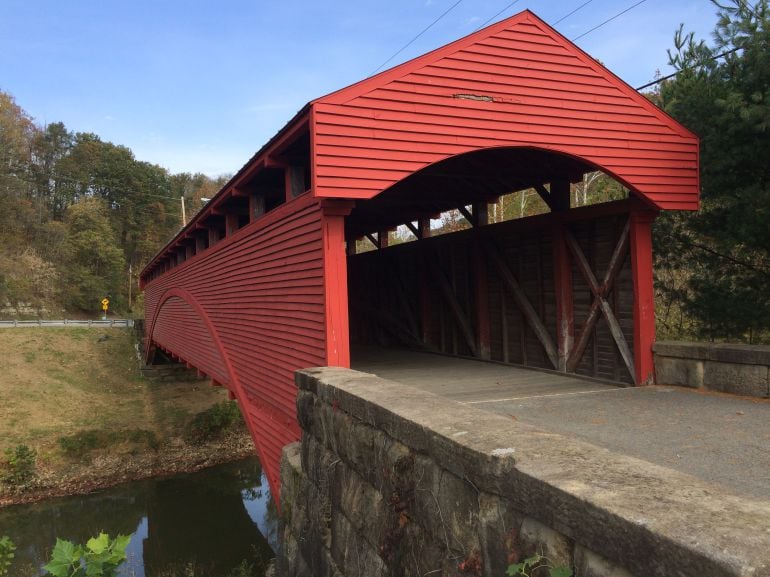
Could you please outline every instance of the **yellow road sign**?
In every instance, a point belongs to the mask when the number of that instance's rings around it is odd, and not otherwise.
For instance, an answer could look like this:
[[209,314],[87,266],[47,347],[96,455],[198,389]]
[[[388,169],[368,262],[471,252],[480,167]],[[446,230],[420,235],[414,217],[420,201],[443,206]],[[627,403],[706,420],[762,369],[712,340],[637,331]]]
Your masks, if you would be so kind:
[[109,302],[111,302],[106,298],[104,298],[101,302],[103,311],[107,311],[109,306]]

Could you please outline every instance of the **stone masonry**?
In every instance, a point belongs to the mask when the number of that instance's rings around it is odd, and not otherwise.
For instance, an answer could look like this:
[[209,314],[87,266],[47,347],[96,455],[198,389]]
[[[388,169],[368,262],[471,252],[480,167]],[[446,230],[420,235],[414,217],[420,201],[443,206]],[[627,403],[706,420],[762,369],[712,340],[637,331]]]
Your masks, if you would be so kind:
[[656,379],[657,384],[686,386],[696,388],[701,388],[734,394],[764,398],[770,398],[770,346],[675,342],[663,342],[654,344]]
[[[286,577],[473,576],[504,577],[507,566],[537,553],[547,556],[552,566],[571,568],[577,577],[770,577],[770,504],[726,495],[689,476],[524,425],[503,416],[483,412],[437,396],[367,374],[340,368],[319,368],[297,372],[298,414],[303,440],[284,449],[282,468],[283,551],[277,574]],[[544,568],[533,575],[549,575]]]

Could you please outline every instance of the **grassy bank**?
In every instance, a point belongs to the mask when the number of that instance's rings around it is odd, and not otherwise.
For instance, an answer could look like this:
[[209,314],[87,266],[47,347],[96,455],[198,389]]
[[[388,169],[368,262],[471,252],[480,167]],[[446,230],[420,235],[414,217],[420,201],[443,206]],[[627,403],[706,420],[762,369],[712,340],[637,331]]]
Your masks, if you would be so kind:
[[[141,378],[132,333],[123,329],[98,330],[84,328],[0,329],[0,452],[9,449],[13,452],[1,457],[0,505],[30,501],[50,496],[77,493],[125,481],[159,474],[193,470],[254,453],[245,428],[238,419],[233,423],[233,407],[226,406],[227,392],[198,379],[169,382],[156,382]],[[34,467],[29,478],[12,478],[20,465],[9,465],[8,461],[18,457],[18,446],[28,447],[34,454]],[[26,453],[21,451],[23,467]]]

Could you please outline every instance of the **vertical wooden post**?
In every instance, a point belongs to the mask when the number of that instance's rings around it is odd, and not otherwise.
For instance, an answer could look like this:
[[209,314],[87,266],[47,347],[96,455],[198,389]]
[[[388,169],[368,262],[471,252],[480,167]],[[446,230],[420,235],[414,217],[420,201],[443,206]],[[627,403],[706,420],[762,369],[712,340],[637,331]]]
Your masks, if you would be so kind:
[[567,361],[572,351],[574,344],[574,323],[573,300],[572,269],[570,255],[565,236],[564,224],[558,214],[553,215],[552,229],[553,265],[553,274],[556,305],[556,321],[557,325],[556,335],[558,354],[558,371],[567,372]]
[[217,228],[209,224],[208,229],[208,244],[209,248],[213,247],[219,240],[219,234]]
[[556,179],[551,182],[550,187],[550,193],[551,207],[553,212],[562,212],[570,209],[570,184],[569,180],[561,179]]
[[[491,359],[491,336],[487,261],[480,235],[483,231],[475,230],[474,263],[476,314],[476,344],[479,358],[486,360]],[[473,215],[476,227],[482,227],[488,224],[488,204],[484,202],[473,203]]]
[[187,244],[185,247],[186,253],[186,259],[190,258],[196,254],[195,245],[191,244]]
[[567,361],[572,351],[574,344],[574,321],[573,300],[572,267],[569,250],[566,242],[564,226],[565,226],[559,214],[570,210],[570,181],[562,179],[556,179],[550,183],[550,197],[553,220],[551,229],[552,233],[552,260],[556,307],[556,342],[558,354],[557,370],[567,372]]
[[285,195],[286,203],[305,192],[305,172],[303,166],[294,166],[290,165],[285,167],[284,172]]
[[630,228],[629,232],[634,294],[634,335],[633,339],[635,378],[637,385],[648,385],[654,382],[653,346],[655,339],[655,325],[652,238],[652,224],[657,216],[656,212],[649,210],[633,210],[630,215]]
[[472,205],[474,225],[477,226],[484,226],[488,224],[489,202],[474,202]]
[[195,239],[196,247],[196,255],[202,252],[207,249],[206,238],[200,232],[196,231]]
[[[421,339],[424,344],[429,344],[432,328],[431,297],[430,290],[428,266],[428,256],[424,244],[420,243],[419,250],[419,270],[418,274],[419,282],[420,320]],[[430,237],[430,218],[418,218],[418,239],[422,240]]]
[[249,196],[249,221],[252,222],[261,216],[265,213],[265,199],[263,194],[259,193],[251,193]]
[[325,200],[321,200],[324,279],[326,328],[326,362],[330,366],[350,367],[347,274],[347,262],[344,225],[346,217],[353,208],[353,201]]
[[227,213],[225,217],[225,236],[228,237],[232,236],[238,230],[239,222],[238,215],[234,213]]
[[418,238],[421,239],[430,238],[430,218],[418,218],[418,229],[419,233]]
[[389,231],[386,229],[377,231],[378,249],[387,248],[389,245]]

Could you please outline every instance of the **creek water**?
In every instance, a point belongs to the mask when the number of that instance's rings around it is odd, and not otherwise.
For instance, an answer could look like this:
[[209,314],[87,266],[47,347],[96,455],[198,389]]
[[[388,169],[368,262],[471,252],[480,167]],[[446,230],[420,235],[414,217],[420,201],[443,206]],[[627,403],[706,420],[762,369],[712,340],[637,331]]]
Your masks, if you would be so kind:
[[100,532],[132,536],[127,552],[129,560],[121,567],[120,577],[224,577],[235,573],[237,567],[245,562],[252,566],[252,572],[237,572],[237,575],[258,575],[273,555],[277,536],[277,513],[258,459],[251,458],[193,473],[133,482],[87,495],[53,499],[36,504],[16,506],[0,509],[0,536],[7,535],[17,544],[16,557],[8,577],[33,577],[45,574],[39,568],[46,563],[57,538],[83,543]]

